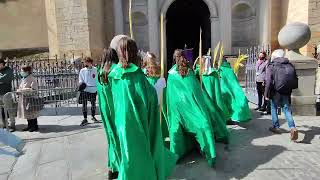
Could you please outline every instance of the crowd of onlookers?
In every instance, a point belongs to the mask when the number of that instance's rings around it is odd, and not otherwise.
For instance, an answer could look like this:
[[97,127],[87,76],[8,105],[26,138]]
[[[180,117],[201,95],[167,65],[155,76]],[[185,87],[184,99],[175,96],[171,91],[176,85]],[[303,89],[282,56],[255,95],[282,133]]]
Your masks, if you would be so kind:
[[[16,117],[24,119],[27,119],[27,127],[24,128],[23,131],[28,131],[33,132],[38,130],[38,124],[37,119],[39,116],[40,110],[42,109],[39,104],[38,87],[37,81],[32,74],[32,66],[22,66],[20,73],[19,73],[22,79],[16,93],[12,93],[12,83],[14,76],[13,70],[10,67],[6,66],[4,59],[0,59],[0,117],[1,119],[0,124],[4,127],[8,127],[11,132],[16,131],[16,127],[15,122]],[[15,95],[18,95],[17,102],[15,104]]]

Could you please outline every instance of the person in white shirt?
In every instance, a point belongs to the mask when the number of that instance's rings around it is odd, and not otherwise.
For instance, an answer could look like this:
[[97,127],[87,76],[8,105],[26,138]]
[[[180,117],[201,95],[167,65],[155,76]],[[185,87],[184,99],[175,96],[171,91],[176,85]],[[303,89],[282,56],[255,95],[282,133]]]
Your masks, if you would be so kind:
[[96,81],[97,71],[96,67],[93,66],[93,61],[90,57],[86,57],[84,62],[85,68],[80,69],[79,78],[79,85],[85,87],[82,91],[81,91],[79,99],[79,103],[82,104],[82,109],[84,118],[80,125],[80,126],[84,126],[88,124],[87,115],[87,104],[89,100],[91,103],[91,111],[92,121],[96,123],[97,123],[101,122],[99,121],[95,118],[96,108],[96,100],[97,92]]

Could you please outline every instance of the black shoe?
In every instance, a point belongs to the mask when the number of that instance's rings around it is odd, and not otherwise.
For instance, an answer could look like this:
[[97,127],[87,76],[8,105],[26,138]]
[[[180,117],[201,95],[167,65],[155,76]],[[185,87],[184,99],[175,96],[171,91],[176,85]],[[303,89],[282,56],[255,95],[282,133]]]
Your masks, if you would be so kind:
[[31,132],[35,132],[39,130],[39,128],[37,127],[32,127],[27,131]]
[[258,107],[253,110],[257,110],[256,111],[262,108],[258,106]]
[[109,170],[108,173],[108,180],[111,180],[119,178],[118,177],[118,172],[113,172]]
[[15,132],[16,131],[16,127],[9,127],[9,131],[11,132]]
[[22,131],[29,131],[30,127],[25,127],[27,128],[23,128]]
[[81,127],[88,125],[88,121],[85,119],[81,122],[80,126],[83,126]]
[[29,131],[29,130],[31,127],[31,120],[27,120],[28,124],[27,123],[27,127],[23,128],[22,131]]
[[102,122],[98,120],[94,117],[92,117],[91,120],[95,123],[102,123]]
[[266,110],[266,108],[261,108],[257,110],[260,112],[265,112]]
[[227,120],[227,125],[239,125],[239,122],[234,122],[236,121],[229,120],[228,122]]

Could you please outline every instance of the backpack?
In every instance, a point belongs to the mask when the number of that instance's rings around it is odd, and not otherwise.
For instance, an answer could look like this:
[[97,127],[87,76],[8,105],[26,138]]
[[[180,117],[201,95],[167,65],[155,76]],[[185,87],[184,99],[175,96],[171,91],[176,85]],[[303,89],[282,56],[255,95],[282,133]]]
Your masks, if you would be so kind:
[[275,91],[280,93],[281,94],[291,94],[293,89],[297,89],[298,87],[298,79],[295,68],[291,63],[272,63],[273,67],[273,72],[272,70],[273,76],[273,87]]

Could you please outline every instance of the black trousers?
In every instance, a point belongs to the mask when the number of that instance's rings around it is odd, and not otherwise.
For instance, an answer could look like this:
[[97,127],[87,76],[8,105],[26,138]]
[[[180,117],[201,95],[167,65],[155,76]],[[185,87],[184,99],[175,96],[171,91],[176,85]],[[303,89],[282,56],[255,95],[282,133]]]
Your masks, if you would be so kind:
[[261,109],[265,109],[268,111],[266,112],[271,112],[271,108],[270,103],[269,101],[265,100],[263,96],[264,96],[265,87],[262,82],[256,82],[257,87],[258,99],[258,107],[263,108]]
[[264,106],[265,104],[263,100],[264,88],[264,87],[262,82],[256,82],[257,91],[258,95],[258,107],[262,107],[260,108],[266,107]]
[[96,99],[97,93],[93,93],[83,92],[84,93],[79,96],[84,96],[82,100],[82,108],[84,119],[87,119],[87,113],[88,115],[87,111],[88,101],[91,102],[91,116],[94,117],[96,112]]

